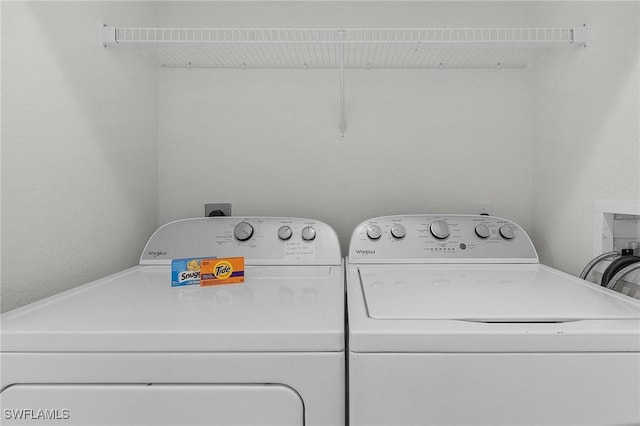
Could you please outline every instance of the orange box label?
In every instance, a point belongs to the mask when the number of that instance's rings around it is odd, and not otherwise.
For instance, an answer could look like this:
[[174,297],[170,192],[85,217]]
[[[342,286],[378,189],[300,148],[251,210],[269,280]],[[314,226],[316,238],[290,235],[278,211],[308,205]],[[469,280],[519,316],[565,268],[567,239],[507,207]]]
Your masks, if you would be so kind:
[[223,258],[203,259],[201,263],[200,278],[200,287],[228,284],[236,284],[244,282],[244,257],[234,257],[232,258]]

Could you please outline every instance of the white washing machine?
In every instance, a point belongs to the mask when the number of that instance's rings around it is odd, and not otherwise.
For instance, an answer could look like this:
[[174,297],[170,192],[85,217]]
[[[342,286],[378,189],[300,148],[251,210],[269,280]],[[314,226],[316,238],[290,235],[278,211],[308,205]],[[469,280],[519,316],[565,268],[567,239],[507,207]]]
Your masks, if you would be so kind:
[[[138,266],[1,315],[1,389],[2,425],[201,425],[271,425],[342,426],[345,422],[345,399],[344,272],[337,235],[328,225],[314,220],[291,218],[225,218],[182,219],[159,228],[146,245]],[[189,286],[171,287],[171,258],[176,258],[245,256],[245,283],[211,287]]]
[[639,425],[640,419],[640,302],[540,264],[534,247],[523,229],[510,221],[494,217],[461,215],[409,215],[374,218],[359,225],[352,235],[347,266],[349,406],[350,425],[440,425],[577,425]]

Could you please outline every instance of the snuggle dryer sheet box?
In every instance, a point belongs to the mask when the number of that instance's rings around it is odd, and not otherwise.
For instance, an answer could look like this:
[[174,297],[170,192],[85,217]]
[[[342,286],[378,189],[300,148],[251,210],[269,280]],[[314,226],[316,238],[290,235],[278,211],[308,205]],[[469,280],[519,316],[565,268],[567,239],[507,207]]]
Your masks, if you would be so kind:
[[244,257],[234,257],[232,258],[199,258],[173,259],[171,271],[172,275],[172,287],[191,285],[210,286],[226,284],[236,284],[244,282]]

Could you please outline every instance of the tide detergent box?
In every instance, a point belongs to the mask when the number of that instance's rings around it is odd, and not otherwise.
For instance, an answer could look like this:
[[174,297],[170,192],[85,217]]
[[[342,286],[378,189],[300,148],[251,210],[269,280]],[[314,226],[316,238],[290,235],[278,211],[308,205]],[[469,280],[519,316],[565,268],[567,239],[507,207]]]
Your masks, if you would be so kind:
[[244,282],[244,257],[234,257],[230,258],[202,259],[200,274],[200,284],[202,287],[226,284],[236,284]]
[[198,258],[190,258],[188,259],[173,259],[171,264],[172,268],[172,287],[190,285],[200,285],[201,264],[204,259]]

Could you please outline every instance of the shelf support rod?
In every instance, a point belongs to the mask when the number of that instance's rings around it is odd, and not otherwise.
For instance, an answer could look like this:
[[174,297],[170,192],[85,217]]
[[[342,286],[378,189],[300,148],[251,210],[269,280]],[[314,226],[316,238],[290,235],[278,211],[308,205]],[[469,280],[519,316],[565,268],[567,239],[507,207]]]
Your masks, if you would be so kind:
[[346,33],[343,29],[338,31],[337,35],[340,43],[340,110],[340,114],[339,135],[341,140],[347,139],[346,138],[345,95],[345,75],[344,64],[345,60],[344,43],[344,37]]

